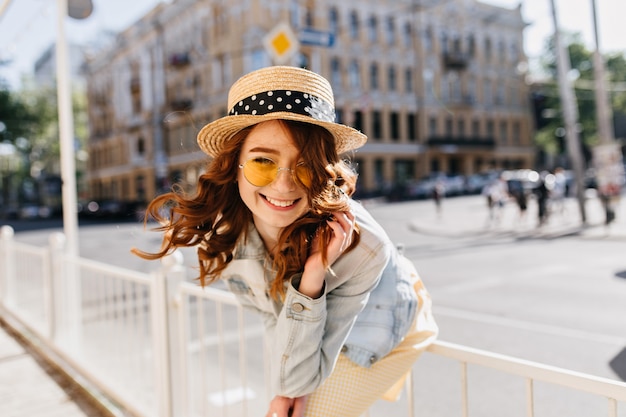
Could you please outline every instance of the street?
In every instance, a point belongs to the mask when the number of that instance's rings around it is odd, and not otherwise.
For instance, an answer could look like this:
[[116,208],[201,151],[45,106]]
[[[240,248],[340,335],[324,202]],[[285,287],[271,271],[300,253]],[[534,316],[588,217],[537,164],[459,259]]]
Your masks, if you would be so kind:
[[[392,203],[369,201],[364,203],[389,234],[392,240],[404,246],[404,252],[416,265],[433,298],[434,312],[440,327],[440,339],[446,341],[616,380],[626,380],[626,335],[623,328],[626,308],[626,260],[624,256],[626,212],[622,207],[612,231],[601,227],[601,211],[596,201],[588,201],[588,220],[594,227],[591,232],[581,233],[576,205],[573,200],[566,201],[563,213],[552,213],[547,225],[538,229],[532,201],[525,219],[520,220],[518,210],[512,202],[504,206],[499,222],[491,221],[482,195],[443,199],[441,212],[437,213],[433,200]],[[80,226],[80,256],[116,265],[143,271],[154,269],[159,265],[136,258],[128,251],[134,246],[149,250],[159,246],[159,234],[145,231],[139,223],[111,223],[104,225]],[[438,384],[440,371],[455,372],[438,358],[430,356],[417,365],[416,391],[422,415],[442,416],[455,414],[454,400],[436,398],[421,399],[419,392],[429,392],[429,385]],[[44,246],[50,233],[62,229],[16,232],[17,240]],[[499,415],[491,407],[510,407],[507,397],[477,401],[478,415]],[[577,414],[567,412],[561,415],[590,415],[582,398],[568,406],[578,408]],[[391,414],[394,406],[380,402],[374,408]],[[194,266],[193,250],[185,250],[185,263]],[[518,413],[523,416],[523,402]],[[516,385],[507,381],[503,386]]]

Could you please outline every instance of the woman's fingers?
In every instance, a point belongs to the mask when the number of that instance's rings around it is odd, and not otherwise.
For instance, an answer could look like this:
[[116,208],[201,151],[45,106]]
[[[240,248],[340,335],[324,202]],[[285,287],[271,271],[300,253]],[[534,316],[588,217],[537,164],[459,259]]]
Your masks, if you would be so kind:
[[333,214],[333,220],[328,222],[334,233],[331,243],[335,243],[337,246],[337,250],[341,253],[347,249],[350,246],[355,226],[355,216],[350,212],[338,212]]

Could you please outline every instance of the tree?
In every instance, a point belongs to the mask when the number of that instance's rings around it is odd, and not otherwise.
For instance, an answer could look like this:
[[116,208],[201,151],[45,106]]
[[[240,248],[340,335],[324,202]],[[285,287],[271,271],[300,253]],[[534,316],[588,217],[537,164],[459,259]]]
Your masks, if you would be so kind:
[[6,142],[15,143],[16,138],[23,137],[30,138],[36,129],[38,122],[38,114],[33,111],[20,97],[6,89],[0,89],[0,120],[4,125],[4,130],[2,134],[1,140]]
[[[591,155],[589,149],[598,142],[597,133],[596,108],[594,90],[593,59],[593,52],[586,49],[579,34],[571,34],[566,36],[565,41],[569,43],[568,50],[572,71],[572,75],[577,77],[574,84],[578,107],[581,144],[585,156],[588,161]],[[561,155],[566,151],[562,131],[564,125],[557,82],[556,53],[553,37],[546,42],[545,51],[541,59],[542,67],[549,76],[548,80],[536,89],[534,94],[544,97],[540,104],[544,107],[537,127],[535,141],[539,148],[548,154]],[[607,75],[610,83],[624,83],[626,79],[626,58],[624,54],[614,53],[604,57]],[[626,91],[609,91],[613,112],[626,113]]]

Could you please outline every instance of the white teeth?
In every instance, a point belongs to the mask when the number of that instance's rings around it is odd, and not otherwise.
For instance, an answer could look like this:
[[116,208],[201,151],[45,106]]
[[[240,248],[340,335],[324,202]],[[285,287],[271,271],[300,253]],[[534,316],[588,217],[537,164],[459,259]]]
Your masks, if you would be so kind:
[[286,201],[284,200],[275,200],[271,198],[266,196],[266,200],[272,204],[273,205],[280,207],[286,207],[290,206],[294,204],[295,200]]

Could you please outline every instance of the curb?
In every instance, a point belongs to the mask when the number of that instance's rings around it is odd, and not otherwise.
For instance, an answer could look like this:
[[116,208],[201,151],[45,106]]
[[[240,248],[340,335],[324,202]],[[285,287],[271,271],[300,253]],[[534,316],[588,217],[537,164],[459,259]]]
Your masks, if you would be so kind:
[[88,417],[120,417],[128,414],[121,413],[101,392],[89,388],[89,384],[80,377],[72,374],[70,366],[64,366],[64,361],[42,346],[38,339],[27,330],[9,323],[6,317],[0,316],[0,331],[4,331],[19,344],[23,347],[26,353],[36,361],[46,374],[66,393],[70,400],[76,404]]

